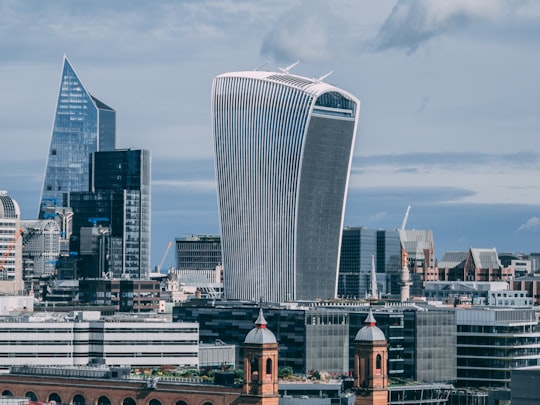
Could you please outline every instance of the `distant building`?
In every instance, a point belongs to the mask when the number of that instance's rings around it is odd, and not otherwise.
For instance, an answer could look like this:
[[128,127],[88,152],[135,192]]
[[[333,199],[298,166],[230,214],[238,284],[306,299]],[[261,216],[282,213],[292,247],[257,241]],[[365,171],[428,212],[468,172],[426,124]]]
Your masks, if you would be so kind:
[[[532,306],[532,296],[525,290],[510,290],[510,284],[514,284],[514,282],[500,281],[493,281],[489,282],[485,281],[430,281],[425,284],[424,296],[430,301],[440,301],[452,305],[466,305],[513,306]],[[520,286],[517,282],[516,286]]]
[[438,280],[437,275],[435,273],[435,264],[434,241],[432,230],[411,230],[399,229],[398,231],[403,248],[407,253],[407,266],[410,272],[410,279],[412,283],[410,286],[410,295],[415,296],[421,296],[424,284],[427,280]]
[[540,305],[540,275],[536,274],[535,275],[519,277],[509,283],[512,290],[517,291],[526,291],[529,297],[531,297],[534,305]]
[[472,248],[465,252],[447,252],[438,264],[439,281],[509,281],[515,276],[513,267],[504,267],[500,260],[495,248],[485,249]]
[[223,256],[225,298],[235,300],[264,300],[270,302],[282,302],[306,299],[335,298],[337,291],[337,277],[341,236],[350,168],[360,107],[359,101],[352,95],[323,81],[292,75],[287,70],[283,73],[259,71],[225,73],[214,78],[212,93],[212,117],[217,185]]
[[[91,363],[114,366],[127,365],[134,367],[145,367],[169,365],[182,366],[198,366],[198,323],[174,323],[158,318],[138,318],[134,316],[121,316],[101,318],[99,312],[79,311],[69,315],[44,313],[23,317],[5,317],[0,324],[0,369],[18,365],[31,365],[40,366],[47,365],[84,366]],[[15,345],[17,350],[12,350]]]
[[511,373],[513,369],[536,367],[540,362],[540,335],[537,330],[538,323],[534,308],[504,308],[486,307],[475,309],[456,309],[457,323],[457,385],[461,387],[494,387],[509,388],[511,381]]
[[80,192],[88,190],[90,153],[98,151],[114,150],[115,146],[116,115],[114,110],[90,94],[80,80],[66,57],[64,57],[62,73],[56,110],[41,197],[41,202],[39,210],[39,219],[55,217],[56,208],[62,206],[63,194],[69,192]]
[[378,291],[383,295],[390,294],[399,294],[399,271],[401,267],[401,246],[398,232],[390,230],[373,230],[362,227],[345,227],[342,234],[338,283],[338,298],[361,299],[366,298],[370,284],[370,275],[372,268],[372,257],[375,257],[375,270]]
[[23,259],[23,275],[26,291],[39,291],[39,282],[42,277],[49,277],[55,274],[56,268],[60,255],[60,243],[61,233],[59,224],[54,219],[46,219],[42,220],[24,220],[20,222],[24,230],[22,255]]
[[91,155],[89,191],[67,193],[64,204],[73,208],[73,250],[79,252],[80,278],[87,277],[91,278],[108,276],[117,278],[126,276],[137,279],[148,279],[150,267],[150,230],[151,196],[150,183],[151,159],[149,151],[128,149],[94,153]]
[[160,285],[159,281],[145,280],[119,279],[82,279],[78,281],[79,301],[84,304],[103,306],[110,306],[114,308],[119,312],[134,313],[141,313],[156,312],[159,308]]
[[183,238],[176,238],[175,242],[176,246],[176,270],[182,271],[185,270],[208,270],[213,271],[216,267],[222,263],[221,250],[221,239],[219,235],[193,235]]
[[19,294],[24,290],[23,274],[22,267],[22,235],[25,229],[21,228],[20,209],[18,203],[8,195],[7,191],[0,190],[0,293]]

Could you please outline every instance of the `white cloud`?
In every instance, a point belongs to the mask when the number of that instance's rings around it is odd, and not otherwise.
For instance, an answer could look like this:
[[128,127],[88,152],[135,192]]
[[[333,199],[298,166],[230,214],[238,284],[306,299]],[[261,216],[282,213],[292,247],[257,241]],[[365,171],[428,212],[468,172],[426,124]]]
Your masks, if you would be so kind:
[[527,231],[534,232],[540,229],[540,218],[536,217],[532,217],[527,220],[527,222],[519,226],[518,231],[519,232],[523,231]]

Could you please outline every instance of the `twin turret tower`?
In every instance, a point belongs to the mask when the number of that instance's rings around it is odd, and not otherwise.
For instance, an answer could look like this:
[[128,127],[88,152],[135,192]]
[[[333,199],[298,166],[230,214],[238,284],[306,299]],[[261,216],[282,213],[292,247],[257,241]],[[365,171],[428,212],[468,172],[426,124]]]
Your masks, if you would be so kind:
[[[275,335],[267,328],[267,324],[261,308],[254,328],[246,336],[243,347],[244,382],[240,404],[251,405],[279,405],[278,378],[278,345]],[[357,394],[355,405],[388,405],[387,344],[384,333],[376,325],[371,308],[365,322],[365,326],[359,330],[355,338],[354,377]]]

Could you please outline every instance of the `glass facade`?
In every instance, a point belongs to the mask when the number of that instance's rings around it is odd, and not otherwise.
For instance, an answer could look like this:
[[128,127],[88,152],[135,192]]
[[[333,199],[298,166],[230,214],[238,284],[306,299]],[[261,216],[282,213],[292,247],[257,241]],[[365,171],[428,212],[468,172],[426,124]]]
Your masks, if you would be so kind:
[[372,256],[374,256],[378,290],[383,295],[387,293],[394,294],[400,294],[399,273],[401,266],[401,245],[398,232],[394,230],[372,230],[361,227],[352,227],[343,229],[341,248],[338,284],[338,298],[359,299],[365,298],[369,288],[372,263]]
[[439,310],[418,311],[412,310],[404,311],[405,331],[404,341],[405,375],[413,380],[421,382],[429,382],[452,383],[456,381],[456,316],[454,310]]
[[54,217],[55,207],[61,206],[63,193],[74,191],[89,191],[89,155],[93,152],[103,150],[113,150],[115,146],[115,111],[88,93],[79,79],[68,60],[64,58],[61,82],[46,169],[39,211],[39,219]]
[[[150,267],[150,230],[151,200],[150,179],[151,161],[150,152],[146,150],[118,150],[93,153],[91,157],[91,171],[90,182],[92,191],[69,193],[68,198],[64,203],[73,208],[73,232],[75,242],[80,235],[80,228],[102,225],[110,228],[108,254],[108,266],[112,276],[117,277],[128,275],[133,278],[147,278]],[[81,250],[76,245],[75,250]]]
[[279,302],[301,299],[334,298],[337,291],[337,274],[342,226],[348,180],[360,103],[353,96],[325,83],[293,75],[255,71],[223,74],[214,79],[212,94],[212,111],[216,170],[224,271],[224,291],[227,299],[260,300]]

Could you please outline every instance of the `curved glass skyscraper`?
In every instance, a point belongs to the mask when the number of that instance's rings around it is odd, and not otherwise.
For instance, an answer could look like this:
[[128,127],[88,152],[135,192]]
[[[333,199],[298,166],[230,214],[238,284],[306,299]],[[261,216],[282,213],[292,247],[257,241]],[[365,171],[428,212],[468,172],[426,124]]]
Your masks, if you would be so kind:
[[224,290],[226,299],[259,300],[278,302],[307,299],[332,298],[336,296],[339,255],[347,189],[360,103],[354,96],[331,85],[319,81],[285,73],[253,71],[222,74],[214,79],[212,93],[212,110],[215,156],[224,271]]
[[115,146],[115,111],[94,97],[86,90],[66,57],[64,57],[62,75],[47,164],[41,198],[39,213],[39,219],[54,215],[54,208],[62,206],[63,193],[74,191],[88,191],[89,183],[89,157],[91,152],[114,150]]

